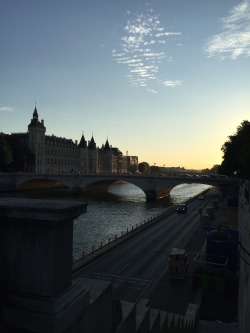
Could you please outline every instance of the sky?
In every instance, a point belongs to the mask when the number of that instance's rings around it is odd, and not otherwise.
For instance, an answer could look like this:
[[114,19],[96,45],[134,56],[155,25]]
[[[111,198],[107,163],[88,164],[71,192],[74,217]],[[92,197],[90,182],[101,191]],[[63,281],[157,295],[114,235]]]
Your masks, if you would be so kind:
[[138,156],[139,162],[147,162],[152,165],[198,169],[211,168],[222,161],[221,147],[230,135],[234,134],[243,120],[250,119],[250,0],[107,0],[0,0],[0,132],[7,133],[26,132],[36,105],[40,120],[44,120],[47,134],[79,141],[83,135],[88,142],[93,136],[98,148],[108,140],[111,145],[120,149],[124,155]]

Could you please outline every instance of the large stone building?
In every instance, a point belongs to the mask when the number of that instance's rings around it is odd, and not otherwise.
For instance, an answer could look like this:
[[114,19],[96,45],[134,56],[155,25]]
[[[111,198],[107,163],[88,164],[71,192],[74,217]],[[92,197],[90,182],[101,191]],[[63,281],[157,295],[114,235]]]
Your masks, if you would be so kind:
[[138,170],[138,156],[124,156],[118,148],[112,148],[107,139],[105,144],[100,148],[97,147],[95,142],[93,136],[89,142],[86,141],[83,135],[82,136],[79,145],[77,141],[73,142],[73,140],[46,134],[46,128],[43,120],[39,121],[37,108],[35,107],[31,121],[28,127],[27,133],[13,133],[11,134],[28,147],[32,154],[32,163],[29,164],[26,171],[37,173],[81,173],[85,174],[94,173],[136,173]]

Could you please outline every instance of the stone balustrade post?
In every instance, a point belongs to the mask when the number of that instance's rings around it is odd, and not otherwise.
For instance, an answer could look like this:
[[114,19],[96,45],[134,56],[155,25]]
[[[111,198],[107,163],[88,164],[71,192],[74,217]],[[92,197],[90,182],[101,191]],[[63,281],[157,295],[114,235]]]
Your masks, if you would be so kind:
[[73,232],[73,220],[87,211],[87,205],[79,202],[36,199],[2,198],[0,202],[0,294],[2,301],[2,324],[7,333],[13,327],[16,333],[26,331],[43,333],[65,332],[73,327],[75,321],[89,304],[89,291],[85,288],[80,279],[72,282],[72,254]]

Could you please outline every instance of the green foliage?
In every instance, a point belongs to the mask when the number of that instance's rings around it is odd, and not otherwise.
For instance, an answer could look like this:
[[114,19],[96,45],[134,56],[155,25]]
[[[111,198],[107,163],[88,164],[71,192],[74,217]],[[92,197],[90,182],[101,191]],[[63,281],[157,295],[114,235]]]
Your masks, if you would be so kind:
[[200,172],[203,174],[208,174],[206,175],[211,174],[217,174],[218,172],[219,165],[214,165],[211,169],[207,168],[206,169],[202,169]]
[[14,136],[10,136],[9,141],[9,143],[13,153],[13,160],[12,167],[12,171],[16,171],[16,172],[20,171],[25,172],[27,168],[28,161],[30,154],[30,152],[28,148],[24,145]]
[[23,172],[27,171],[27,165],[32,164],[33,156],[29,149],[18,140],[15,136],[2,134],[0,137],[0,171],[5,172],[19,172],[19,171]]
[[237,130],[235,134],[228,137],[228,139],[223,145],[221,149],[223,153],[223,160],[221,164],[218,168],[218,173],[227,175],[231,176],[236,171],[240,172],[243,175],[250,175],[250,121],[244,120],[241,125],[237,127]]
[[6,140],[5,135],[0,135],[0,171],[8,171],[9,167],[13,161],[13,158],[12,151],[9,145]]
[[151,174],[157,175],[161,173],[161,168],[158,166],[155,165],[150,167]]
[[219,165],[215,165],[210,169],[210,173],[213,174],[217,174]]
[[138,168],[139,172],[141,172],[143,174],[149,173],[150,171],[150,167],[148,163],[146,162],[142,162],[138,164]]

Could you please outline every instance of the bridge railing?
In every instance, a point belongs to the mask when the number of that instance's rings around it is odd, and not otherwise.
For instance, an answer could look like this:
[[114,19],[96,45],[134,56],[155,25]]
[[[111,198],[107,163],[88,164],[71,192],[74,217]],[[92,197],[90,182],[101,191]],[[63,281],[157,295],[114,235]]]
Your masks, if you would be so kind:
[[0,172],[0,177],[9,176],[14,177],[12,176],[35,177],[44,178],[53,176],[60,177],[70,177],[74,176],[87,177],[91,177],[95,176],[100,177],[118,177],[116,176],[123,177],[128,177],[135,178],[133,177],[158,178],[162,179],[166,178],[177,179],[193,180],[197,181],[201,180],[212,181],[218,181],[228,183],[239,183],[240,179],[237,177],[229,177],[218,175],[209,176],[205,175],[185,175],[169,173],[163,174],[147,174],[149,175],[142,174],[120,173],[103,173],[99,172],[95,173],[87,173],[87,174],[79,172],[52,173],[52,172],[37,173],[25,172]]

